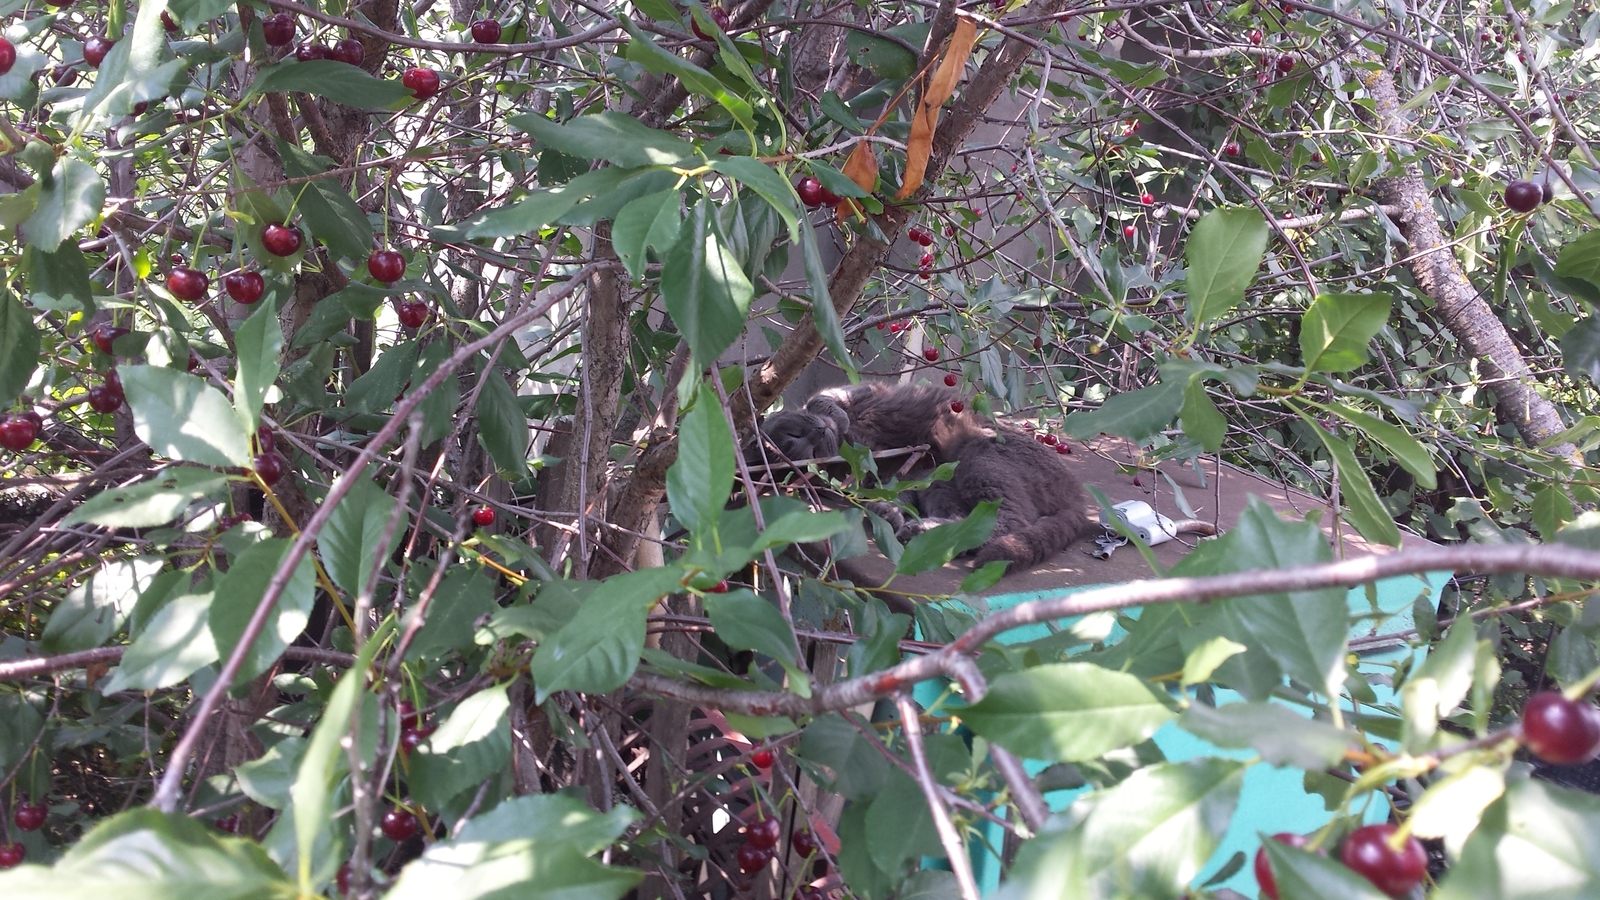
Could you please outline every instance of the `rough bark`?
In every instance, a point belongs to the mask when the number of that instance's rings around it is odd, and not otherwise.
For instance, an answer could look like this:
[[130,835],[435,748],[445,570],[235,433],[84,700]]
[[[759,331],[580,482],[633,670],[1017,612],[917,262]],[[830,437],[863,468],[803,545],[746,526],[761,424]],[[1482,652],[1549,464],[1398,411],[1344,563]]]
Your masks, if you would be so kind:
[[[1439,320],[1478,363],[1484,375],[1493,382],[1491,388],[1501,415],[1513,424],[1529,447],[1541,447],[1566,427],[1557,409],[1538,389],[1538,381],[1501,320],[1466,275],[1441,229],[1429,189],[1418,167],[1408,163],[1400,175],[1382,180],[1383,202],[1399,207],[1394,219],[1411,247],[1410,267],[1422,291],[1435,302]],[[1418,137],[1401,105],[1393,78],[1386,67],[1371,70],[1363,77],[1375,103],[1375,115],[1382,133],[1408,142]],[[1576,450],[1565,442],[1547,448],[1559,456],[1575,458]]]

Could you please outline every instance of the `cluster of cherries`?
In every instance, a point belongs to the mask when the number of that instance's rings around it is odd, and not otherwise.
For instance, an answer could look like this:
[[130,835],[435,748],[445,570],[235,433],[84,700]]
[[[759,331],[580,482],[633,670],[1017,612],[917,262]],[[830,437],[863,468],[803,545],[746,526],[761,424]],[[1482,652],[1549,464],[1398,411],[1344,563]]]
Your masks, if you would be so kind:
[[[36,831],[44,825],[48,817],[48,808],[43,804],[24,800],[15,807],[13,815],[13,823],[18,830],[27,832]],[[23,844],[16,842],[0,843],[0,869],[12,868],[23,863],[27,850]]]
[[256,440],[259,452],[253,461],[253,469],[262,483],[269,487],[277,483],[288,469],[288,463],[275,451],[275,436],[267,426],[263,425],[258,427],[256,434]]
[[[397,708],[401,729],[399,741],[401,752],[407,755],[436,731],[436,726],[428,722],[411,701],[401,699]],[[404,838],[392,838],[399,841]]]
[[[1534,694],[1525,705],[1519,731],[1520,742],[1538,758],[1555,765],[1580,765],[1600,757],[1600,709],[1585,700],[1575,700],[1558,691],[1545,691]],[[1389,823],[1359,827],[1346,838],[1340,849],[1340,861],[1391,897],[1400,898],[1410,893],[1427,875],[1427,855],[1421,843],[1409,835],[1397,846],[1394,839],[1399,829]],[[1264,850],[1259,849],[1253,864],[1262,897],[1278,900],[1277,884]],[[1272,838],[1290,846],[1303,847],[1309,842],[1307,837],[1291,833],[1276,833]]]
[[[935,241],[935,236],[932,231],[917,225],[913,225],[908,229],[907,234],[908,239],[925,248],[931,247]],[[926,249],[919,261],[918,277],[925,281],[931,278],[931,271],[935,258],[934,252]]]
[[1070,445],[1067,441],[1059,439],[1057,436],[1049,432],[1039,432],[1034,435],[1036,441],[1047,446],[1054,447],[1057,453],[1061,455],[1069,455],[1072,451]]
[[[169,270],[166,279],[166,287],[173,296],[184,301],[195,302],[204,299],[210,288],[209,278],[199,270],[185,266],[177,266]],[[274,221],[264,228],[261,235],[262,247],[277,257],[290,257],[304,246],[304,234],[298,226]],[[245,305],[255,304],[264,294],[266,283],[259,271],[240,270],[223,277],[225,291],[233,301]],[[405,276],[406,262],[404,256],[397,250],[383,249],[372,252],[367,259],[367,269],[375,280],[387,286],[401,280]],[[415,330],[427,322],[430,312],[429,304],[413,299],[401,302],[397,308],[397,316],[404,327]]]

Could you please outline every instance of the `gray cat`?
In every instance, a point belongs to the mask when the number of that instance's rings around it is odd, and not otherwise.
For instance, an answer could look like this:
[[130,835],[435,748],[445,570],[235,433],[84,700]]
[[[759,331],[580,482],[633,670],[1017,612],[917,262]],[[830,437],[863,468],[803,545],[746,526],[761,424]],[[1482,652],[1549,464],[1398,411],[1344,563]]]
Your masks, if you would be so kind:
[[[975,553],[976,566],[995,560],[1007,560],[1009,572],[1035,566],[1096,528],[1085,513],[1087,498],[1079,480],[1059,454],[1016,427],[984,418],[970,411],[954,412],[950,403],[959,397],[954,391],[926,385],[890,385],[878,383],[828,390],[813,396],[802,409],[769,416],[762,429],[768,442],[790,461],[836,456],[842,443],[855,443],[877,451],[927,444],[934,464],[957,462],[953,478],[917,492],[913,502],[923,519],[900,530],[903,539],[918,531],[966,516],[979,501],[1002,500],[994,533]],[[753,461],[760,462],[762,447],[752,447]]]

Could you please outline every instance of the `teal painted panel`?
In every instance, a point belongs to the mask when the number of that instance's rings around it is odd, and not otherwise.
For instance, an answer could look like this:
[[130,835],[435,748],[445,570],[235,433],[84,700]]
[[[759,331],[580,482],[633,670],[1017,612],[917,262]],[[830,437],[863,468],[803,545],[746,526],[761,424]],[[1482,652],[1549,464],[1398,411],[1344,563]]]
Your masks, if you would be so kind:
[[[1237,852],[1246,854],[1245,865],[1222,885],[1251,897],[1258,893],[1251,863],[1261,835],[1284,831],[1310,833],[1328,822],[1331,816],[1318,796],[1305,794],[1300,770],[1278,769],[1261,762],[1247,771],[1237,811],[1211,865],[1196,882],[1204,882]],[[1369,637],[1374,634],[1402,634],[1413,629],[1412,604],[1422,595],[1439,598],[1450,573],[1430,573],[1425,576],[1397,577],[1378,582],[1370,593],[1366,587],[1352,589],[1348,594],[1352,613],[1360,617],[1351,637]],[[1171,761],[1202,756],[1228,756],[1247,759],[1253,752],[1221,750],[1170,724],[1154,735],[1155,743]],[[999,889],[999,858],[979,841],[972,841],[974,872],[985,895]],[[1361,654],[1361,670],[1370,673],[1384,673],[1388,665],[1413,652],[1403,640],[1390,647]],[[1058,591],[1002,595],[985,598],[991,609],[1003,609],[1046,596],[1061,596]],[[1002,640],[1016,644],[1049,636],[1050,626],[1040,625],[1009,632]],[[917,688],[916,699],[926,707],[939,699],[943,686],[927,682]],[[1053,810],[1064,809],[1082,791],[1059,791],[1045,795]],[[989,822],[981,825],[988,847],[1003,845],[1003,830]],[[1370,804],[1364,815],[1369,822],[1383,821],[1389,812],[1383,803]],[[1373,684],[1380,702],[1389,702],[1393,695],[1383,684]],[[1237,698],[1229,691],[1218,691],[1218,704]],[[1046,763],[1028,760],[1030,773],[1041,771]],[[1124,632],[1114,628],[1109,640],[1118,640]],[[1087,585],[1074,588],[1074,592],[1104,585]]]

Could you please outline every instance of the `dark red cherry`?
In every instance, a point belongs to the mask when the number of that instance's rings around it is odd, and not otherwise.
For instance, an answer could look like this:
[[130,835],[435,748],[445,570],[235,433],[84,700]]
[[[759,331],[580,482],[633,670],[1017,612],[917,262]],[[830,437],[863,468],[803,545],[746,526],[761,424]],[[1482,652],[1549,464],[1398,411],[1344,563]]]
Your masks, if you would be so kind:
[[1394,898],[1400,898],[1410,893],[1425,877],[1427,870],[1427,854],[1420,842],[1408,834],[1399,850],[1393,849],[1388,840],[1398,831],[1393,824],[1377,824],[1358,828],[1346,838],[1340,852],[1340,859],[1346,866],[1369,880],[1382,892]]
[[26,847],[20,843],[10,843],[8,844],[0,844],[0,869],[6,869],[15,867],[21,864],[26,856]]
[[91,407],[100,413],[111,413],[121,407],[124,401],[124,396],[122,392],[107,385],[100,385],[88,390],[88,399]]
[[288,257],[299,251],[303,243],[303,234],[297,226],[275,222],[267,225],[263,230],[261,237],[262,244],[267,251],[279,257]]
[[[1279,900],[1276,883],[1264,847],[1257,851],[1254,861],[1254,870],[1261,896],[1267,900]],[[1271,839],[1296,848],[1304,847],[1308,842],[1308,838],[1296,833],[1284,832],[1272,835]]]
[[1547,180],[1541,183],[1541,202],[1548,203],[1552,201],[1554,197],[1554,188],[1550,181]]
[[179,25],[173,20],[168,12],[164,11],[161,15],[161,19],[164,29],[169,33],[175,33],[179,31]]
[[412,701],[405,699],[400,699],[397,705],[397,713],[402,729],[420,730],[422,718]]
[[397,251],[385,249],[373,252],[366,263],[370,273],[374,279],[387,284],[391,284],[400,280],[404,277],[406,263],[402,254]]
[[1504,193],[1504,201],[1507,207],[1518,213],[1527,213],[1533,211],[1541,203],[1543,193],[1540,187],[1529,181],[1517,180],[1508,184]]
[[0,36],[0,76],[9,72],[15,64],[17,55],[15,46],[8,40]]
[[1223,144],[1223,153],[1228,156],[1235,157],[1240,156],[1240,145],[1236,142],[1230,141]]
[[790,848],[798,855],[802,857],[809,857],[817,852],[818,846],[814,834],[808,830],[802,830],[792,833]]
[[268,452],[256,457],[254,461],[254,469],[261,482],[269,487],[277,483],[285,473],[287,466],[283,458],[274,452]]
[[825,187],[820,187],[820,199],[823,206],[836,207],[842,202],[842,198],[832,192]]
[[419,822],[416,816],[408,810],[402,809],[390,809],[383,814],[380,821],[380,829],[385,836],[396,842],[403,841],[417,834],[420,828]]
[[278,47],[287,46],[293,42],[296,32],[296,25],[295,18],[287,13],[278,13],[267,17],[262,21],[263,35],[266,45]]
[[745,837],[745,843],[763,850],[769,850],[776,847],[781,833],[781,827],[779,821],[772,816],[759,820],[748,826]]
[[923,351],[923,355],[926,360],[930,362],[934,362],[938,360],[940,356],[940,353],[938,349],[934,347],[928,347]]
[[475,524],[481,527],[487,527],[493,524],[496,519],[496,514],[495,509],[485,506],[474,511],[472,517]]
[[823,204],[822,198],[823,190],[819,180],[811,176],[805,176],[796,185],[796,191],[803,204],[809,208],[815,208]]
[[965,407],[963,401],[959,400],[953,400],[949,405],[952,412],[957,413],[962,413]]
[[1559,691],[1544,691],[1533,695],[1524,706],[1521,738],[1530,751],[1545,761],[1557,765],[1572,765],[1588,762],[1600,754],[1600,710],[1586,701],[1569,699]]
[[9,450],[20,452],[28,449],[35,441],[38,429],[34,422],[24,416],[6,415],[0,422],[0,445]]
[[96,326],[91,333],[91,338],[96,347],[103,353],[112,355],[114,340],[131,332],[128,328],[113,325],[109,323],[103,323]]
[[261,453],[272,453],[275,449],[275,436],[271,430],[266,424],[258,426],[256,433],[257,444]]
[[953,373],[945,375],[943,380],[946,386],[955,387],[959,381],[958,376]]
[[500,42],[502,31],[502,25],[495,19],[481,19],[471,22],[470,31],[474,42],[482,44],[496,44]]
[[329,58],[329,50],[326,46],[312,42],[303,42],[296,49],[295,54],[297,61],[308,61],[324,59]]
[[361,42],[354,38],[347,38],[339,41],[330,49],[328,57],[351,65],[360,66],[365,60],[365,50]]
[[764,849],[745,843],[740,846],[736,855],[737,864],[741,872],[750,873],[756,872],[765,867],[772,857],[772,851]]
[[169,271],[166,281],[167,288],[173,296],[186,301],[198,301],[206,295],[209,287],[208,278],[198,270],[186,267],[178,267]]
[[751,754],[751,761],[758,769],[769,769],[775,763],[775,757],[773,752],[769,750],[761,750]]
[[426,321],[429,315],[429,306],[424,302],[412,300],[401,303],[398,308],[397,313],[399,320],[403,326],[409,329],[416,329],[421,327]]
[[401,79],[404,86],[412,91],[414,97],[419,100],[426,100],[437,94],[440,88],[440,77],[438,72],[432,69],[423,67],[413,67],[406,70]]
[[227,293],[235,302],[246,305],[254,304],[262,297],[265,287],[265,282],[263,276],[256,272],[243,271],[231,273],[224,278],[224,286]]
[[102,36],[94,36],[87,39],[83,45],[82,52],[84,60],[93,68],[98,69],[106,56],[114,46],[114,42]]
[[18,829],[25,831],[35,831],[42,827],[48,816],[48,809],[45,805],[23,802],[16,807],[14,814],[14,821]]
[[[719,7],[714,7],[706,11],[717,28],[725,32],[729,28],[730,22],[728,14]],[[703,40],[713,40],[713,37],[702,30],[697,22],[691,19],[691,26],[695,35]]]
[[1294,56],[1285,54],[1277,58],[1276,65],[1277,71],[1281,74],[1286,75],[1293,71],[1296,65],[1296,60]]

